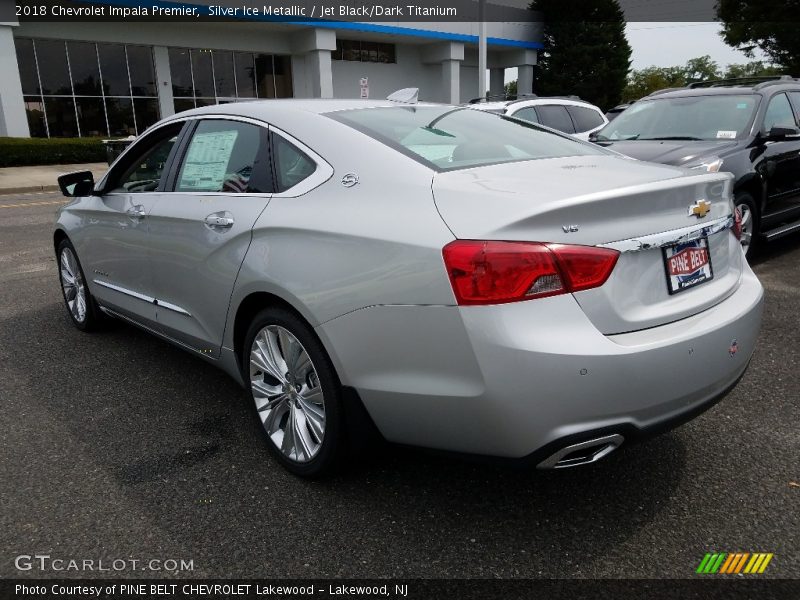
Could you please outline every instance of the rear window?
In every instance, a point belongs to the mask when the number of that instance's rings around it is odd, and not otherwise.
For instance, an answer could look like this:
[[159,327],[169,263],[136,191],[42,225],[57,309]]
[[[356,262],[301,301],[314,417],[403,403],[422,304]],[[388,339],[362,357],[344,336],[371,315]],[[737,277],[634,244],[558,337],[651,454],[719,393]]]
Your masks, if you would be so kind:
[[590,108],[581,106],[569,105],[566,107],[575,125],[577,132],[585,132],[603,125],[605,121],[599,112]]
[[426,165],[440,171],[469,168],[483,165],[555,157],[606,154],[604,150],[540,129],[534,125],[511,118],[468,108],[402,106],[358,109],[328,113],[327,116],[352,127]]
[[538,115],[541,124],[566,133],[575,133],[575,127],[565,107],[561,105],[541,105],[536,107],[536,111]]

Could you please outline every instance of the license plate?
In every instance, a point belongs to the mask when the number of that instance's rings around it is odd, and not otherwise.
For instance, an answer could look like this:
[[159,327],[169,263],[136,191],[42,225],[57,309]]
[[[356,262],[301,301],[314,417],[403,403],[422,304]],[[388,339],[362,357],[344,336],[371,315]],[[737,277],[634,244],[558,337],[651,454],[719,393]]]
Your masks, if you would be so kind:
[[704,237],[692,241],[663,248],[669,294],[674,294],[696,286],[713,279],[713,271],[708,246],[708,239]]

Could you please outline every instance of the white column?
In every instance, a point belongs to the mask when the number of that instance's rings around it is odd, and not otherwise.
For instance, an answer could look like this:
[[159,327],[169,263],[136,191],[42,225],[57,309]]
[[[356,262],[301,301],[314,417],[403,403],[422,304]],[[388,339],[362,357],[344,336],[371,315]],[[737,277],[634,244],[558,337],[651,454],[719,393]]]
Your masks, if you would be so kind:
[[0,24],[0,136],[17,137],[30,137],[27,119],[25,111],[20,76],[15,47],[12,26]]
[[533,92],[533,65],[526,64],[518,66],[518,77],[517,90],[518,94],[529,94]]
[[308,61],[309,72],[311,79],[311,88],[312,97],[321,98],[333,98],[333,92],[331,54],[331,50],[313,50],[308,55]]
[[478,56],[478,97],[486,97],[486,80],[487,58],[487,25],[485,19],[485,6],[486,0],[479,0],[479,21],[478,25],[479,29]]
[[505,68],[492,68],[490,71],[490,95],[501,95],[504,93],[505,85]]
[[162,119],[175,113],[168,49],[162,46],[154,46],[153,49],[160,113]]
[[442,68],[443,91],[445,96],[444,101],[451,104],[460,104],[460,67],[461,61],[455,60],[445,60],[441,62]]

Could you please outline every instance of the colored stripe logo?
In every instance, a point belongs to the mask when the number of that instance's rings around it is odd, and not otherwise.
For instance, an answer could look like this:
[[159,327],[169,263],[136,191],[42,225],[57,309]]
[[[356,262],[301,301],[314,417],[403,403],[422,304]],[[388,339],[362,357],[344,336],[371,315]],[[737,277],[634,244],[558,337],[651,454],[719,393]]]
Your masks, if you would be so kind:
[[697,568],[696,573],[701,574],[760,574],[764,572],[774,556],[774,553],[745,553],[706,553],[704,557]]

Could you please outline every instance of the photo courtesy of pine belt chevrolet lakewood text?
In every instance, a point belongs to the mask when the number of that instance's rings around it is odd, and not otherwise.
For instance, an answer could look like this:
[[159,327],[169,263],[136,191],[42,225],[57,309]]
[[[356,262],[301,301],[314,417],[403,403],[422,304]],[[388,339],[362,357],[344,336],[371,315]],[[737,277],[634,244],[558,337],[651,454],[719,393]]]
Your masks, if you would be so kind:
[[271,100],[202,107],[163,119],[138,138],[96,183],[89,171],[62,175],[58,182],[71,201],[60,209],[53,239],[65,303],[75,327],[89,332],[111,317],[133,323],[223,369],[248,389],[270,453],[292,473],[310,477],[329,472],[369,429],[391,442],[499,459],[540,468],[564,468],[594,462],[621,446],[683,423],[719,401],[742,378],[754,349],[762,315],[763,289],[743,256],[739,213],[734,210],[731,175],[642,162],[527,121],[464,106],[419,103],[412,88],[394,93],[386,100]]

